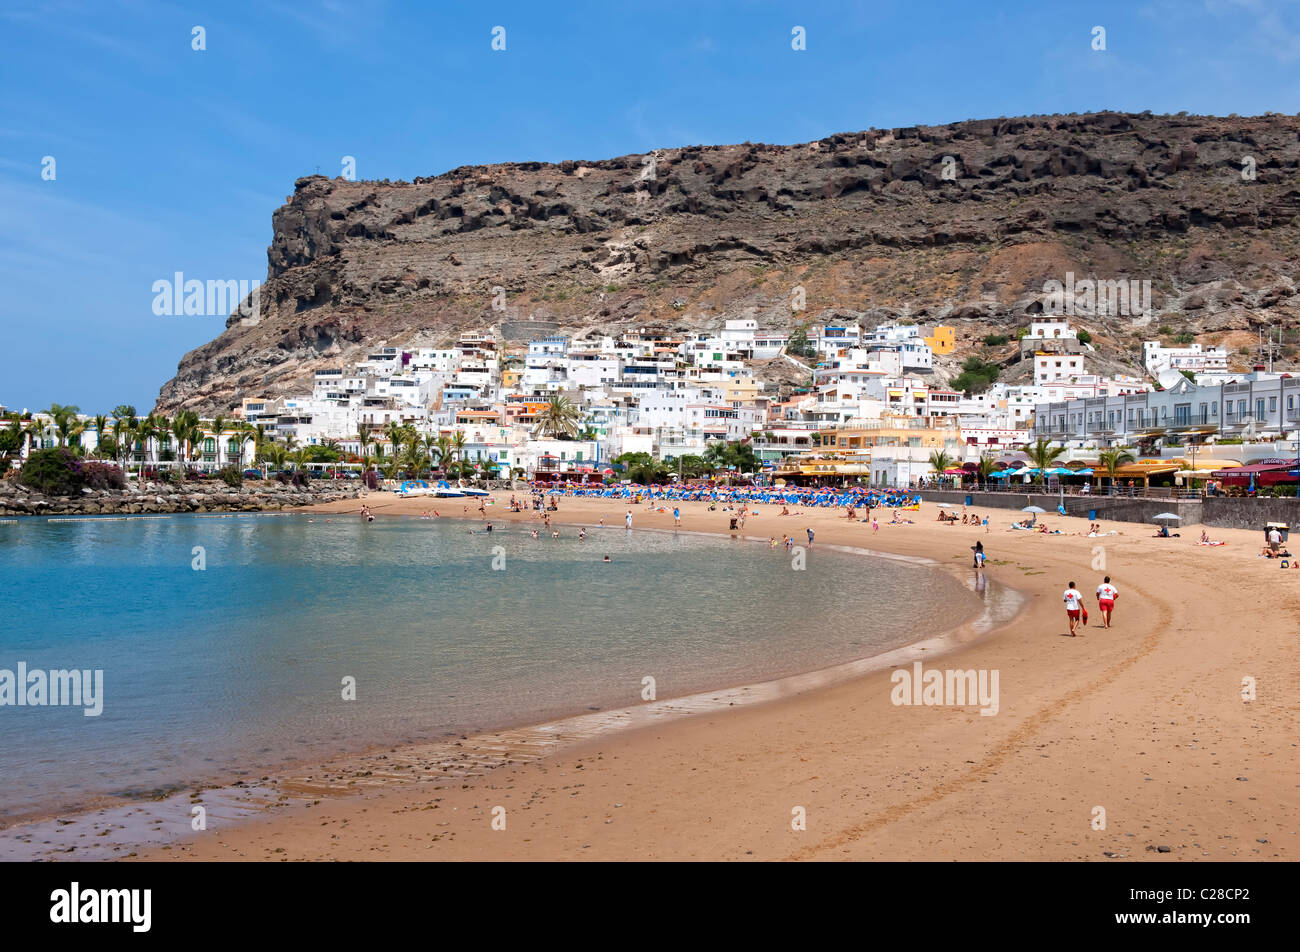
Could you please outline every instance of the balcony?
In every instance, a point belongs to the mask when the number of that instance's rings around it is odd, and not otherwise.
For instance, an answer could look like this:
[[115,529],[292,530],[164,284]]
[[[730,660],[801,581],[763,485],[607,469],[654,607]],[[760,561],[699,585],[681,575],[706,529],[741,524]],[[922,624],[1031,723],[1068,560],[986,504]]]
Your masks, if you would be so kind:
[[1231,431],[1243,429],[1249,425],[1266,423],[1268,419],[1267,413],[1249,413],[1241,414],[1227,413],[1224,418],[1223,429]]
[[1212,416],[1207,412],[1205,413],[1175,414],[1172,430],[1181,433],[1193,433],[1198,432],[1213,433],[1219,429],[1219,424],[1217,416]]

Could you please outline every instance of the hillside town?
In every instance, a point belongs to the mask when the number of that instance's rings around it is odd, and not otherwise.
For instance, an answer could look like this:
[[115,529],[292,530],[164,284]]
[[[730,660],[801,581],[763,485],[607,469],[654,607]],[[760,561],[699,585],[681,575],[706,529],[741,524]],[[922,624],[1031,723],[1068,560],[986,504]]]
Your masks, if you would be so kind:
[[1033,462],[1024,449],[1039,440],[1059,446],[1053,462],[1095,462],[1102,451],[1124,449],[1122,477],[1176,471],[1159,458],[1190,444],[1284,441],[1300,429],[1300,379],[1264,369],[1232,374],[1223,349],[1143,343],[1144,377],[1096,374],[1088,367],[1093,345],[1064,317],[1034,319],[1019,335],[1020,360],[1032,362],[1032,383],[958,379],[963,389],[939,382],[933,358],[955,352],[954,328],[903,323],[816,325],[790,335],[761,331],[753,319],[727,320],[719,333],[674,337],[643,329],[617,336],[539,336],[523,346],[508,346],[489,332],[466,332],[449,348],[376,346],[361,363],[315,371],[312,392],[290,397],[246,397],[228,419],[138,417],[130,407],[94,418],[56,407],[33,414],[2,410],[11,418],[10,465],[18,465],[31,449],[73,445],[86,455],[113,458],[130,468],[291,468],[338,477],[359,475],[373,466],[388,479],[425,475],[550,481],[630,478],[641,483],[719,474],[757,481],[910,488]]

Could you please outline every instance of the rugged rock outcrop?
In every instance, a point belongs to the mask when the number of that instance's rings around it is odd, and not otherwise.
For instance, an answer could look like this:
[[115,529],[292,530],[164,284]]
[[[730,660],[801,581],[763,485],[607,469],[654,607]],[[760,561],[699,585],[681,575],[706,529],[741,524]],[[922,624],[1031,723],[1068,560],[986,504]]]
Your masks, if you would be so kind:
[[0,480],[0,516],[42,515],[46,516],[71,515],[138,514],[237,511],[276,511],[343,499],[358,498],[363,491],[355,485],[343,486],[324,482],[301,489],[273,482],[260,483],[238,488],[199,484],[181,489],[167,484],[150,483],[125,490],[85,490],[78,496],[47,496],[24,487],[9,479]]
[[[693,146],[607,160],[467,167],[407,184],[304,177],[274,217],[268,271],[256,319],[232,315],[222,336],[185,356],[158,398],[159,409],[228,410],[242,397],[301,390],[315,369],[357,359],[375,345],[439,344],[468,329],[491,327],[505,337],[525,341],[536,327],[582,330],[656,326],[677,330],[708,329],[729,317],[756,316],[763,327],[792,327],[832,310],[843,317],[955,322],[965,351],[986,334],[1021,324],[1040,306],[1044,281],[1076,277],[1150,279],[1155,314],[1089,322],[1105,356],[1122,366],[1134,361],[1136,342],[1162,325],[1175,332],[1216,333],[1234,347],[1265,323],[1295,325],[1300,308],[1295,285],[1300,203],[1300,119],[1290,116],[1227,118],[1103,113],[987,120],[836,135],[804,145]],[[794,286],[803,287],[807,309],[791,311]]]

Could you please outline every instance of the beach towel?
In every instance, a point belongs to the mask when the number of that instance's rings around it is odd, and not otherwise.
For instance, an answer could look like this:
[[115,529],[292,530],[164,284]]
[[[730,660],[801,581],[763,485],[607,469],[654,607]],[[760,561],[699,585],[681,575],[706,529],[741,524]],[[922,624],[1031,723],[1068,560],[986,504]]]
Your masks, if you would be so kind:
[[1223,541],[1213,541],[1203,542],[1199,541],[1194,544],[1202,546],[1221,546],[1227,544]]

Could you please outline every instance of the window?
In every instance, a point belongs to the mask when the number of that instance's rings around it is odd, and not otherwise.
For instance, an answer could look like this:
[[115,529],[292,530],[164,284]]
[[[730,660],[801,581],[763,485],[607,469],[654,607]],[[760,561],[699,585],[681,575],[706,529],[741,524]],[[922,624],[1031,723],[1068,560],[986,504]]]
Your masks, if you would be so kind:
[[1269,413],[1274,413],[1277,409],[1277,397],[1272,395],[1269,399]]

